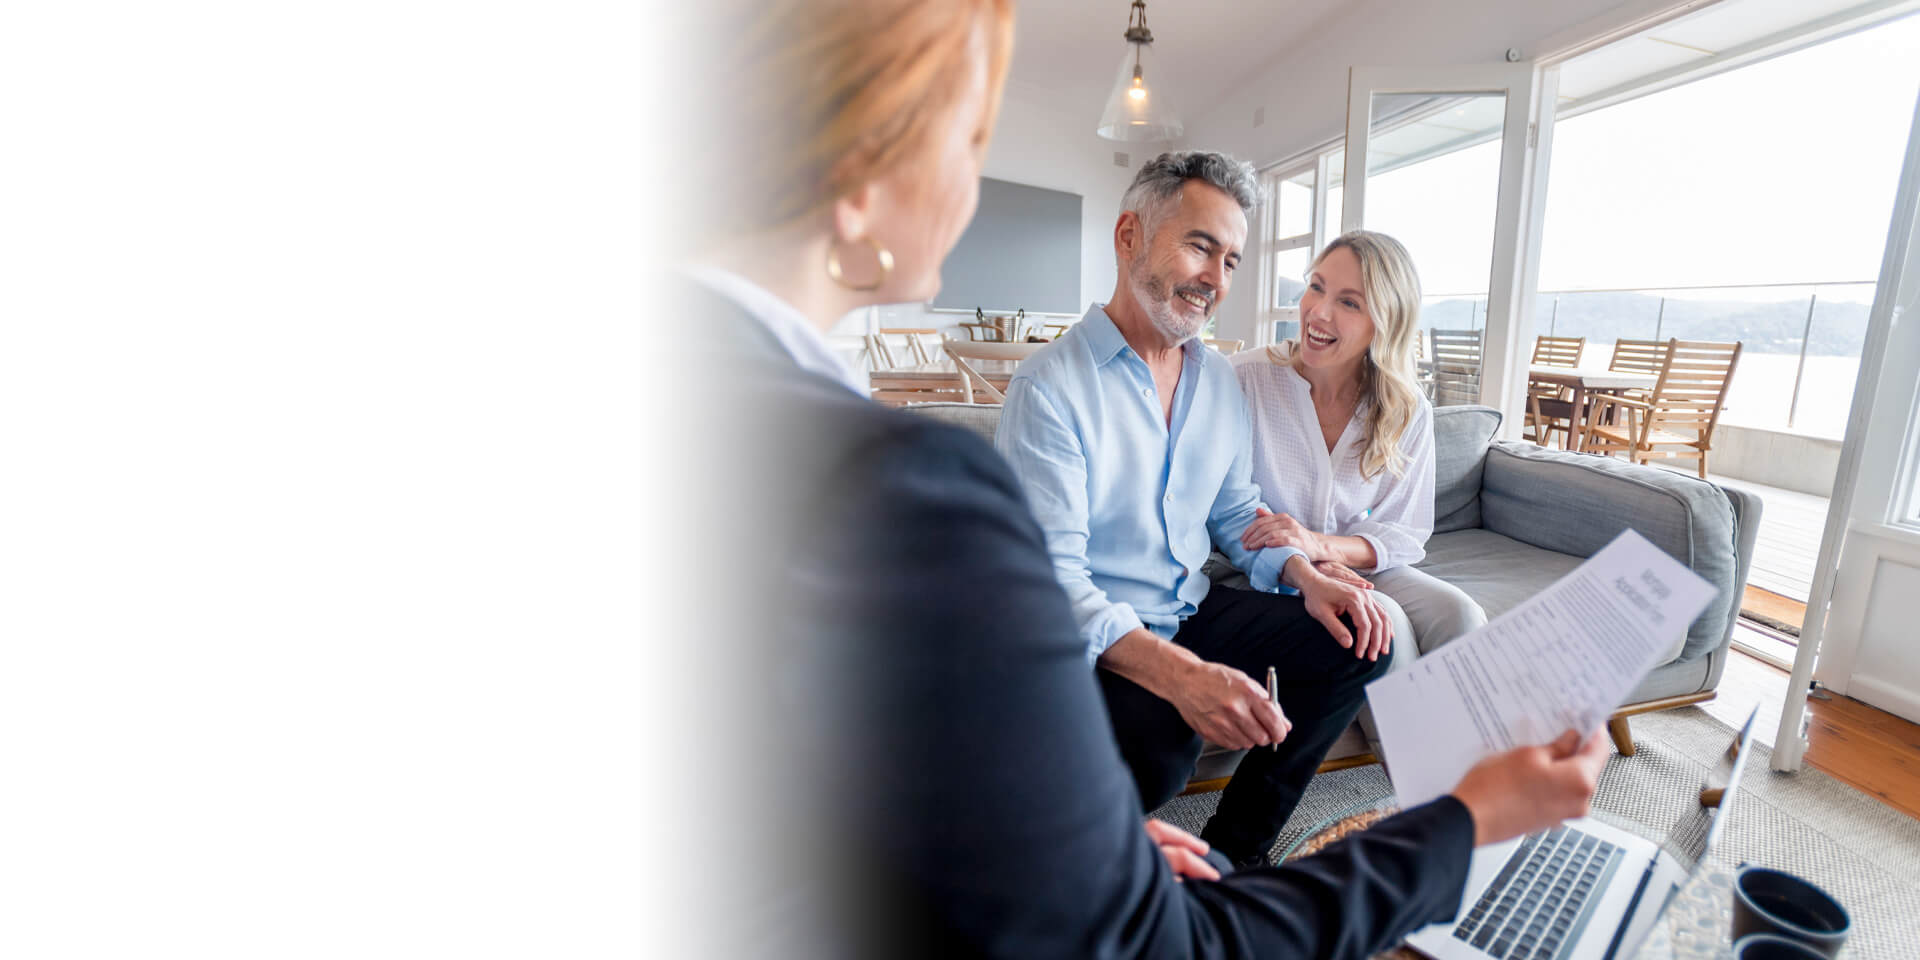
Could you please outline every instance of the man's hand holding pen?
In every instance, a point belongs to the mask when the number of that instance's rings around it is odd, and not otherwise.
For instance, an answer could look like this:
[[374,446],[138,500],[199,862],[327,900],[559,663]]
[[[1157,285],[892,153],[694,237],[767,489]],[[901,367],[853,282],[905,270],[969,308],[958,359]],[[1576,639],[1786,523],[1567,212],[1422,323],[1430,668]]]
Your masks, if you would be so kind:
[[1290,731],[1291,725],[1276,701],[1245,673],[1224,664],[1198,662],[1191,667],[1185,679],[1169,699],[1190,727],[1208,742],[1231,749],[1244,749],[1281,742]]

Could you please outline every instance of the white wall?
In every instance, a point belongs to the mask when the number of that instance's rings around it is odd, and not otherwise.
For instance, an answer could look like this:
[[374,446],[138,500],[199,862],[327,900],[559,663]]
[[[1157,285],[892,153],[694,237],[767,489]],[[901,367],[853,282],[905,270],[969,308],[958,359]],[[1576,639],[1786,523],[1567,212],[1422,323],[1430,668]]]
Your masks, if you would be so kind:
[[[984,170],[985,177],[1079,194],[1082,198],[1082,239],[1079,302],[1106,301],[1116,280],[1111,237],[1121,197],[1141,163],[1167,148],[1167,144],[1121,144],[1099,138],[1094,132],[1098,114],[1067,113],[1045,102],[1043,93],[1008,84]],[[946,327],[972,317],[955,313],[931,313],[920,303],[889,305],[878,309],[880,327]],[[866,331],[865,310],[843,319],[833,332],[838,335],[858,335]],[[1114,152],[1129,154],[1126,167],[1115,166]]]
[[[1685,0],[1553,0],[1468,0],[1440,3],[1425,0],[1362,0],[1289,41],[1277,41],[1271,65],[1255,73],[1207,111],[1188,117],[1184,147],[1225,151],[1264,167],[1341,136],[1345,128],[1348,71],[1351,66],[1414,66],[1500,62],[1508,48],[1517,48],[1527,60],[1556,53],[1572,44]],[[1250,339],[1256,316],[1254,282],[1234,291],[1220,309],[1220,335]],[[1264,122],[1253,126],[1254,111],[1264,108]]]

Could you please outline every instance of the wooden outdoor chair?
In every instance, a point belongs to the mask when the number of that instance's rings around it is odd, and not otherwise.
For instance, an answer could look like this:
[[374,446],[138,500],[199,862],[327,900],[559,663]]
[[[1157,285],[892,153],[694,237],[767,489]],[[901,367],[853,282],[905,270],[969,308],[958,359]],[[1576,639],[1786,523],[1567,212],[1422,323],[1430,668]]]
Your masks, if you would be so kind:
[[1431,333],[1433,352],[1434,405],[1476,404],[1480,402],[1480,384],[1482,353],[1482,331],[1475,329],[1453,330],[1433,329]]
[[1657,375],[1664,365],[1669,345],[1668,341],[1626,339],[1622,338],[1616,340],[1608,370],[1642,373]]
[[1435,380],[1431,364],[1427,362],[1426,340],[1427,332],[1416,328],[1413,339],[1414,367],[1416,375],[1416,384],[1431,403],[1435,392]]
[[[1616,340],[1614,351],[1609,364],[1609,370],[1658,375],[1666,362],[1669,341],[1623,339]],[[1643,389],[1633,389],[1620,392],[1624,397],[1645,402],[1651,396],[1650,391]]]
[[[1019,362],[1044,347],[1045,343],[1008,343],[978,342],[948,339],[942,342],[943,349],[956,365],[964,403],[985,402],[999,404],[1005,401],[1005,395],[969,361],[997,360]],[[983,391],[988,399],[982,401],[976,400],[976,389]]]
[[1625,452],[1631,462],[1647,464],[1651,459],[1697,458],[1700,479],[1707,478],[1711,438],[1743,344],[1670,339],[1657,383],[1645,400],[1624,396],[1603,396],[1596,398],[1585,442],[1586,450],[1604,453]]
[[[1528,387],[1528,409],[1523,427],[1533,430],[1532,438],[1541,446],[1546,446],[1553,431],[1560,430],[1567,439],[1571,437],[1574,412],[1567,388],[1560,385],[1530,380]],[[1584,348],[1585,337],[1566,337],[1538,336],[1531,361],[1535,365],[1577,368]],[[1568,444],[1563,438],[1563,447]]]

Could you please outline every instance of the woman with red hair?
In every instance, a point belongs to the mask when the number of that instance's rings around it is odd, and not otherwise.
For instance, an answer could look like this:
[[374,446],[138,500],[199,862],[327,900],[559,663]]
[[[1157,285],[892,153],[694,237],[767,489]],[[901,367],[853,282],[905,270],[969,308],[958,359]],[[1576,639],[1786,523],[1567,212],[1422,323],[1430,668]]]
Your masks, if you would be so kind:
[[682,191],[700,217],[689,229],[690,263],[660,301],[662,314],[696,335],[700,369],[713,371],[691,403],[673,407],[706,441],[695,494],[674,510],[702,521],[688,581],[718,569],[741,571],[736,583],[688,587],[713,628],[685,643],[684,675],[696,709],[684,732],[712,743],[720,761],[701,780],[714,858],[686,868],[689,883],[721,905],[722,942],[761,955],[1209,956],[1364,957],[1457,910],[1471,846],[1525,833],[1586,810],[1606,741],[1577,737],[1488,759],[1447,796],[1399,815],[1312,858],[1223,876],[1200,840],[1145,817],[1112,735],[1074,620],[1014,475],[977,434],[870,403],[823,336],[844,315],[869,305],[931,298],[945,258],[970,218],[1012,39],[1006,0],[781,0],[751,6],[714,36],[709,117],[725,141],[693,153]]

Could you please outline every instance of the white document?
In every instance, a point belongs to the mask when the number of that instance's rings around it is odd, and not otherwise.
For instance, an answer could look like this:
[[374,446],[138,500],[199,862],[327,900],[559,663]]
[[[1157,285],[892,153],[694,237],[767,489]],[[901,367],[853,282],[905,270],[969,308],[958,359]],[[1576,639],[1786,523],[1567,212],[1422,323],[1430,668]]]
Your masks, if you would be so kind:
[[1449,792],[1480,758],[1516,747],[1549,743],[1568,730],[1596,731],[1717,595],[1716,588],[1630,529],[1553,586],[1481,628],[1421,657],[1413,666],[1370,683],[1367,693],[1396,792],[1404,809]]

